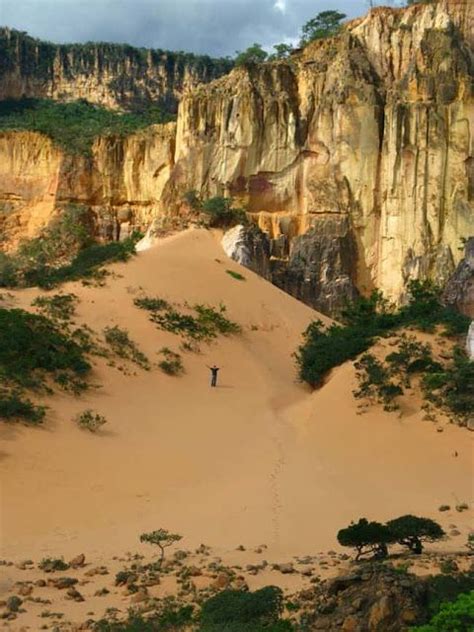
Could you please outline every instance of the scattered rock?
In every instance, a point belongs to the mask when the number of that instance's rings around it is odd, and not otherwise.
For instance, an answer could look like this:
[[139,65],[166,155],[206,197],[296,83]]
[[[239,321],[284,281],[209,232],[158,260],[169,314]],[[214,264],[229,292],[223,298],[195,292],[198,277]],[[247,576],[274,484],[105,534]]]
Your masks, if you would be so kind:
[[147,600],[148,598],[148,593],[146,589],[142,587],[131,597],[131,603],[138,604],[136,603],[141,603]]
[[94,596],[105,596],[109,594],[110,592],[105,586],[104,588],[97,590],[94,594]]
[[29,584],[20,584],[17,590],[18,594],[22,596],[30,596],[33,591],[33,585]]
[[72,559],[69,563],[69,566],[75,569],[82,567],[85,563],[85,556],[84,554],[80,554]]
[[231,578],[230,577],[227,573],[223,572],[220,572],[212,583],[212,587],[220,590],[228,588],[231,582]]
[[60,577],[60,578],[48,580],[48,584],[60,590],[69,588],[73,586],[78,583],[78,579],[70,577]]
[[79,591],[73,587],[72,587],[67,590],[67,596],[66,598],[73,600],[77,602],[81,602],[85,601],[84,598]]
[[290,574],[295,572],[295,567],[294,569],[293,563],[289,562],[291,563],[276,564],[273,566],[274,570],[278,570],[279,571],[283,574]]

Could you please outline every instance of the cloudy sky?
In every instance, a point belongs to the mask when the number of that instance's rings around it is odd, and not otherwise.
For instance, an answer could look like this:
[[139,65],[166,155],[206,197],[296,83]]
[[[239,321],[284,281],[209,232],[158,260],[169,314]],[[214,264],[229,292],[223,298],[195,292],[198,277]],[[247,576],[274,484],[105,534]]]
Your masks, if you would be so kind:
[[0,0],[0,25],[5,25],[29,32],[33,36],[57,42],[105,41],[124,42],[139,46],[189,51],[214,55],[233,55],[235,51],[244,49],[255,41],[269,48],[275,43],[295,40],[298,36],[301,25],[321,11],[328,9],[338,9],[351,17],[361,14],[367,8],[368,0]]

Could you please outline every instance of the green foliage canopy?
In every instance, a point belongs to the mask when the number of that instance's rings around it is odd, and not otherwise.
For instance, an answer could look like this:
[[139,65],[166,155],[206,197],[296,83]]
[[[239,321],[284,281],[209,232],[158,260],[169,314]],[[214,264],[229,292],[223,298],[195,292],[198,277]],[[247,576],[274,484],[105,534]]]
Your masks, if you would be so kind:
[[392,520],[386,524],[395,539],[400,544],[408,547],[413,553],[420,554],[423,549],[422,541],[433,542],[442,539],[445,535],[445,533],[439,524],[428,518],[419,517],[408,514]]
[[304,24],[302,28],[302,36],[300,45],[304,46],[315,40],[334,36],[341,30],[341,23],[347,16],[339,11],[335,10],[327,10],[317,14],[316,16]]

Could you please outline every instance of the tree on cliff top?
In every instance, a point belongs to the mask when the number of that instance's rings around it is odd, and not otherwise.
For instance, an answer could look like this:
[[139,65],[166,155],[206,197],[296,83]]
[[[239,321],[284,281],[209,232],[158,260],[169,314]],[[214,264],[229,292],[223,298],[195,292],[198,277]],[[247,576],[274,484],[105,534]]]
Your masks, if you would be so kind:
[[336,10],[326,10],[318,14],[313,18],[304,24],[302,28],[302,35],[300,45],[304,46],[315,40],[330,37],[336,35],[342,27],[341,23],[347,16],[347,15]]
[[254,43],[252,46],[248,47],[245,51],[241,52],[237,51],[235,61],[236,66],[241,66],[247,64],[255,64],[264,62],[268,56],[267,52],[263,50],[262,45],[258,43]]

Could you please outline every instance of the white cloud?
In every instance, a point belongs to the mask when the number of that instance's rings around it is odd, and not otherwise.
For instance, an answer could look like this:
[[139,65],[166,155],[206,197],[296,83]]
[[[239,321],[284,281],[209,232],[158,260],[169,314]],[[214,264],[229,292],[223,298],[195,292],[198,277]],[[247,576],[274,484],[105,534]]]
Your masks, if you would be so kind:
[[274,7],[276,9],[284,13],[286,12],[286,0],[276,0]]

